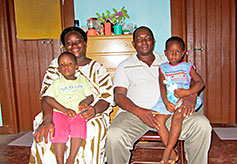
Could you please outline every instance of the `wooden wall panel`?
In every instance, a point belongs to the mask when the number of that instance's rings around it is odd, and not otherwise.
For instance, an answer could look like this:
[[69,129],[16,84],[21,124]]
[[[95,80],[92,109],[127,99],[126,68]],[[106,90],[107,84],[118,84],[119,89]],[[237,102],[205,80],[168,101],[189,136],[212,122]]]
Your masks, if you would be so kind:
[[[171,0],[171,21],[172,35],[180,36],[186,41],[188,54],[187,57],[188,62],[190,62],[194,64],[204,80],[206,87],[204,91],[204,113],[212,123],[237,123],[236,94],[236,1],[234,0],[189,0]],[[195,49],[199,49],[202,48],[202,50],[192,50]]]
[[0,127],[0,134],[12,133],[16,133],[18,129],[17,127],[16,108],[16,103],[13,79],[12,75],[13,71],[13,67],[11,54],[9,33],[8,28],[9,30],[9,23],[8,25],[9,16],[7,11],[8,1],[6,0],[2,0],[0,3],[0,63],[1,67],[0,72],[0,95],[1,107],[3,123],[3,126]]
[[[235,0],[225,0],[227,1],[218,0],[214,1],[210,0],[192,0],[190,1],[186,0],[187,14],[186,13],[187,20],[187,44],[189,53],[188,57],[188,61],[195,64],[198,71],[203,78],[206,85],[206,88],[204,92],[204,104],[205,114],[212,123],[236,123],[236,73],[236,57],[235,46],[236,40],[235,21]],[[202,48],[203,50],[193,51],[193,47],[197,49]]]
[[41,106],[39,96],[41,86],[41,82],[45,73],[45,71],[52,60],[54,58],[60,53],[59,40],[50,40],[59,46],[56,47],[52,44],[41,43],[41,40],[24,41],[14,38],[14,42],[16,43],[16,47],[14,47],[16,54],[13,58],[14,66],[14,71],[15,73],[14,78],[16,79],[17,97],[18,102],[17,103],[18,111],[19,127],[20,131],[23,131],[32,129],[32,123],[34,118],[41,110]]

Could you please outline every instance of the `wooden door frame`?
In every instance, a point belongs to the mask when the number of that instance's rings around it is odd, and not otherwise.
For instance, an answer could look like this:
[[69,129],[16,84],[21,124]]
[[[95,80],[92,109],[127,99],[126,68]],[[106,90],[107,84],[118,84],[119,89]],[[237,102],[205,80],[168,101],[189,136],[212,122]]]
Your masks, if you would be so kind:
[[[73,26],[74,24],[75,15],[74,12],[74,0],[60,0],[61,4],[62,4],[61,7],[61,11],[62,25],[62,29],[66,28],[67,27]],[[64,3],[64,4],[61,3],[65,2]]]
[[12,55],[11,42],[10,38],[11,39],[9,31],[11,25],[10,24],[9,19],[10,19],[8,7],[9,5],[9,1],[7,0],[2,0],[0,8],[0,35],[1,33],[0,40],[0,61],[1,67],[0,72],[1,76],[0,77],[1,101],[2,109],[1,107],[2,112],[3,126],[0,127],[0,134],[9,134],[16,133],[18,129],[17,124],[17,115],[16,98],[13,75],[13,66],[12,59],[11,53]]
[[[235,38],[236,38],[237,38],[237,7],[237,3],[235,0],[235,35],[236,33]],[[235,63],[236,65],[237,63],[237,46],[235,46],[235,54],[236,54]],[[236,105],[235,120],[236,120],[235,124],[237,124],[237,105]],[[235,69],[236,73],[237,74],[237,65],[236,67],[236,71]],[[236,94],[236,99],[235,102],[237,102],[237,96]],[[237,86],[235,92],[236,93],[237,93]],[[237,39],[236,40],[236,41],[235,45],[237,44]],[[236,80],[236,87],[237,85],[237,79]],[[236,75],[236,77],[237,77],[237,75]]]
[[[173,36],[177,36],[182,37],[186,44],[187,42],[187,36],[186,19],[186,4],[185,0],[170,0],[171,20],[171,35]],[[187,55],[185,55],[184,60],[187,61]],[[187,50],[187,45],[186,48],[185,46],[186,50]]]
[[171,32],[172,36],[178,36],[184,39],[185,42],[187,42],[187,35],[186,30],[187,32],[186,23],[186,4],[185,0],[170,0],[171,14]]

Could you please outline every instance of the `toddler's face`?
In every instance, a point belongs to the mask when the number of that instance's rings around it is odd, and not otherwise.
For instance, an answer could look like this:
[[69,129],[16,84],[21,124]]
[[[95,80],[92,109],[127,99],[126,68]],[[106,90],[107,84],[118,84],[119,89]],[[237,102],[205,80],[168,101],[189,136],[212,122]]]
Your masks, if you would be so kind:
[[66,79],[71,80],[75,80],[75,71],[77,67],[75,60],[70,56],[66,54],[64,55],[60,58],[58,65],[59,63],[59,72],[62,73],[62,74]]
[[169,43],[166,50],[165,49],[165,53],[168,59],[170,64],[173,65],[175,65],[181,62],[184,54],[186,53],[182,50],[182,46],[180,42],[176,41],[173,41]]

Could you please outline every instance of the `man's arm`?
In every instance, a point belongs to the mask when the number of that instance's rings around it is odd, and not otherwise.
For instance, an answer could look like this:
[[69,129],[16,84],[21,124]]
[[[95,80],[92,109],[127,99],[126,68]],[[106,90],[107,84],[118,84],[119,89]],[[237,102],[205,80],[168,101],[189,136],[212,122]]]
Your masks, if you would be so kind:
[[153,128],[158,129],[159,129],[159,122],[155,119],[154,114],[157,114],[157,112],[153,112],[153,111],[142,108],[141,108],[133,103],[127,96],[127,89],[123,87],[115,87],[114,91],[114,95],[116,104],[117,104],[123,109],[134,114],[138,117],[147,125]]
[[189,89],[177,89],[174,91],[176,96],[180,98],[185,97],[183,96],[187,96],[191,94],[198,93],[204,88],[204,83],[200,75],[196,72],[194,68],[192,67],[190,71],[190,75],[192,79],[191,84]]
[[184,117],[188,117],[193,114],[195,107],[197,96],[198,94],[204,87],[205,86],[203,81],[200,75],[196,72],[194,68],[192,66],[190,73],[191,78],[192,76],[192,80],[191,82],[189,94],[186,96],[182,97],[183,103],[180,109],[183,110],[184,114]]

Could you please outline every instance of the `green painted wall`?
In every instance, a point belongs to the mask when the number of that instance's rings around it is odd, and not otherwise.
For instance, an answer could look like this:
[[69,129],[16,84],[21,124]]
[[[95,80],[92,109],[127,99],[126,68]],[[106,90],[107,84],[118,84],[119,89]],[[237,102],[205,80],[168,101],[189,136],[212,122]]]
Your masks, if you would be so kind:
[[138,27],[143,25],[150,27],[154,34],[156,41],[155,51],[159,52],[160,54],[164,54],[164,47],[165,42],[171,35],[171,23],[170,4],[170,0],[115,0],[117,1],[111,0],[74,0],[75,16],[76,19],[79,19],[80,23],[80,27],[83,26],[87,26],[87,20],[91,17],[97,17],[96,12],[100,13],[104,13],[108,9],[111,13],[113,8],[120,10],[124,5],[131,19],[125,21],[125,23],[132,23],[137,25]]

